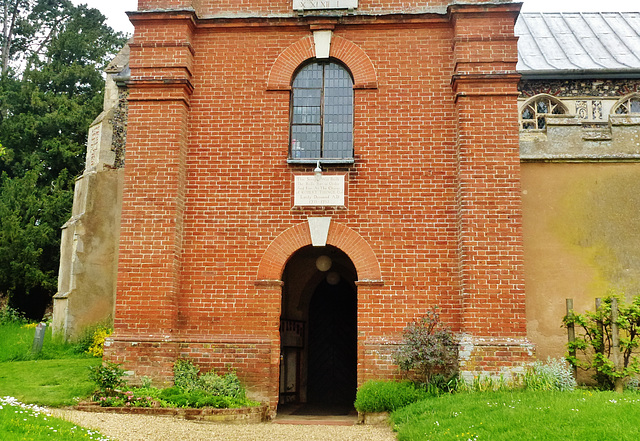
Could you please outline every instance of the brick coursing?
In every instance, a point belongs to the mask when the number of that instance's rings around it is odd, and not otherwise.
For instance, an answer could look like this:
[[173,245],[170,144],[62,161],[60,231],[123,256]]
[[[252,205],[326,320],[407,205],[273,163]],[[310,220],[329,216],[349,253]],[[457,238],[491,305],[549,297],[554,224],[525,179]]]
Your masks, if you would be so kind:
[[[157,12],[162,8],[186,7],[192,2],[140,0],[139,13],[132,17],[137,32],[131,48],[131,79],[115,332],[106,350],[107,358],[124,363],[138,376],[149,375],[169,382],[172,358],[193,357],[203,368],[236,369],[253,395],[276,407],[279,383],[279,328],[283,266],[294,251],[309,244],[307,217],[331,217],[330,243],[348,254],[358,272],[358,381],[396,375],[389,353],[406,324],[437,304],[443,320],[457,333],[469,339],[500,338],[509,342],[499,350],[486,346],[470,355],[475,370],[494,371],[494,356],[505,366],[517,366],[528,360],[524,311],[517,111],[516,39],[512,38],[517,5],[457,5],[444,14],[386,17],[382,23],[346,17],[333,21],[333,52],[366,87],[355,88],[354,165],[324,168],[346,174],[346,207],[292,207],[294,174],[311,173],[313,166],[288,165],[289,93],[285,86],[297,65],[312,56],[309,44],[312,28],[302,16],[296,26],[272,18],[196,19],[193,12]],[[206,16],[227,5],[237,12],[253,4],[258,13],[263,2],[193,2],[193,8]],[[362,9],[400,6],[400,2],[361,1]]]

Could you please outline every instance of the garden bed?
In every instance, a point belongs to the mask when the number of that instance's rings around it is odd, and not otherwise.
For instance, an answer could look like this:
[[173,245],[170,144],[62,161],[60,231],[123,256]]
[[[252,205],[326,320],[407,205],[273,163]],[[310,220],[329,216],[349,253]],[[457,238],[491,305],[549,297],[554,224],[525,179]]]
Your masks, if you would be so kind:
[[90,412],[95,412],[129,414],[161,416],[171,416],[188,420],[208,422],[235,423],[259,423],[267,420],[268,410],[268,406],[266,405],[236,408],[173,408],[151,407],[103,407],[96,403],[86,402],[81,403],[74,407],[75,410]]

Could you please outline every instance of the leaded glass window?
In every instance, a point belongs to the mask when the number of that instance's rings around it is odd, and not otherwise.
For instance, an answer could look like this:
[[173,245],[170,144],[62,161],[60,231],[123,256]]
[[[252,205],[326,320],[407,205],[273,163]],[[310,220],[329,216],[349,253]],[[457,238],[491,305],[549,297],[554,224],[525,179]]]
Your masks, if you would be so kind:
[[541,96],[526,103],[521,112],[521,126],[523,130],[537,129],[541,130],[546,128],[546,119],[547,115],[560,115],[566,113],[566,108],[556,99],[550,96]]
[[353,81],[349,72],[342,66],[334,62],[315,62],[302,67],[295,76],[292,86],[290,159],[302,161],[309,160],[332,160],[336,162],[353,160]]
[[640,113],[640,96],[636,95],[631,96],[625,99],[619,104],[618,104],[614,110],[615,114],[625,115],[632,114],[636,114]]

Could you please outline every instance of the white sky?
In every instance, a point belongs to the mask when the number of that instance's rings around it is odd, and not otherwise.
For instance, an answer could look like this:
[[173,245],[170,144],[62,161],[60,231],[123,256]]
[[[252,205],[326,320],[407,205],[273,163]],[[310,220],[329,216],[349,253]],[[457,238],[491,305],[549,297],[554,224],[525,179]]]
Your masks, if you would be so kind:
[[[617,11],[632,11],[640,12],[640,0],[524,0],[522,10],[524,12],[542,11],[551,12],[594,12]],[[133,29],[124,11],[133,11],[137,9],[137,0],[71,0],[75,4],[87,4],[91,7],[97,8],[107,17],[109,25],[116,30],[130,34],[133,33]]]

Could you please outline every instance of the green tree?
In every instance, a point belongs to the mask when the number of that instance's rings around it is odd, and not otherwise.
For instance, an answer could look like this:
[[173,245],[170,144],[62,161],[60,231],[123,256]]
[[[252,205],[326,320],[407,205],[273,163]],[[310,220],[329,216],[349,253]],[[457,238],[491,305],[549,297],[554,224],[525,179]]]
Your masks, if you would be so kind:
[[[39,319],[56,291],[61,227],[69,217],[72,205],[74,180],[83,170],[87,134],[89,125],[102,109],[104,78],[101,70],[125,43],[125,38],[105,25],[105,17],[98,11],[82,5],[75,7],[67,0],[3,0],[2,7],[13,6],[17,13],[10,40],[3,34],[3,53],[8,52],[11,58],[0,80],[0,141],[2,148],[0,158],[0,294],[8,296],[11,305],[25,312],[29,318]],[[37,33],[36,42],[26,42]],[[23,60],[21,65],[12,65],[15,60]]]

